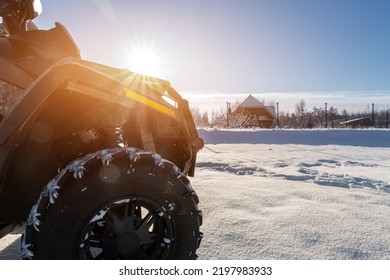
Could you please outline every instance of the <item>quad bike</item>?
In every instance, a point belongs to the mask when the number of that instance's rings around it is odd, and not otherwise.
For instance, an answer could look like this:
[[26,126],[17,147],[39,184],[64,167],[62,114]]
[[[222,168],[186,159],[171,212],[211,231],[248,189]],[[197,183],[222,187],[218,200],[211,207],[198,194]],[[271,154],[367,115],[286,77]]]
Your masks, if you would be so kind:
[[40,2],[36,0],[0,0],[0,14],[2,20],[0,38],[0,238],[9,233],[15,225],[26,221],[26,228],[22,238],[22,258],[27,259],[194,259],[203,234],[199,231],[202,222],[202,213],[198,207],[198,198],[187,177],[194,175],[196,154],[203,146],[203,140],[198,136],[187,102],[164,80],[145,76],[125,70],[109,67],[81,59],[79,49],[63,25],[57,23],[51,30],[40,30],[30,21],[39,15]]

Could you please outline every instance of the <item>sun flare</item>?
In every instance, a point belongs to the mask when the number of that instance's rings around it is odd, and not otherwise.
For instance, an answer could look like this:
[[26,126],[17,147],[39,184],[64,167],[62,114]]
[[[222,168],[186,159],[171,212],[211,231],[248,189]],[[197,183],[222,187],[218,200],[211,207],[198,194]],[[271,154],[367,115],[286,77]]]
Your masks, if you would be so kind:
[[159,55],[158,51],[152,48],[138,47],[131,50],[128,60],[129,69],[134,72],[144,75],[151,76],[160,76],[162,72],[161,54]]

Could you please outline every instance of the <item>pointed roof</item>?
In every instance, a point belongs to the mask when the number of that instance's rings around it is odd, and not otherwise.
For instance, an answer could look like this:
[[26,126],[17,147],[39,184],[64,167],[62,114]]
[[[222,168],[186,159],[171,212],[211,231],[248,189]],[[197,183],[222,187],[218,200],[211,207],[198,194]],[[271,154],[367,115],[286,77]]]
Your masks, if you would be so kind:
[[238,106],[241,108],[254,108],[265,107],[265,105],[261,102],[256,99],[256,98],[251,95],[250,95]]
[[276,111],[274,106],[266,106],[266,109],[270,112],[273,117],[276,117]]
[[266,106],[261,102],[251,95],[250,95],[236,108],[239,109],[260,108],[264,108],[274,117],[276,117],[276,113],[275,108],[274,106]]

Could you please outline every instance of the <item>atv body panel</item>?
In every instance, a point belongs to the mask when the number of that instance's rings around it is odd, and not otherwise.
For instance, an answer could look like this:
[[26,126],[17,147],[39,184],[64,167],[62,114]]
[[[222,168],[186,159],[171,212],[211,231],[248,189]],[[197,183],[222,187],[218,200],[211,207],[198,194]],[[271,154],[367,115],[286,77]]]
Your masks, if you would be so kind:
[[193,176],[194,172],[197,152],[203,147],[203,141],[198,136],[187,102],[173,89],[168,81],[138,74],[127,70],[110,67],[81,59],[79,49],[63,25],[56,23],[55,29],[47,30],[34,30],[16,33],[0,38],[0,216],[0,233],[6,234],[11,225],[25,221],[31,208],[37,200],[44,186],[63,168],[76,159],[98,150],[119,147],[132,147],[155,153],[175,164],[186,175]]

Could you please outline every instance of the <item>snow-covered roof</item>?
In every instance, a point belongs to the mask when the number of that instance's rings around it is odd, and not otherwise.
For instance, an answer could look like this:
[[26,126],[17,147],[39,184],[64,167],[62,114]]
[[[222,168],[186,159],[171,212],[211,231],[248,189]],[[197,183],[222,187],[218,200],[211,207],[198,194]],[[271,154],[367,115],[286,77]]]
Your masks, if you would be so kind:
[[254,108],[265,107],[265,105],[261,102],[255,98],[251,95],[250,95],[238,106],[241,108]]
[[373,121],[368,117],[360,117],[362,118],[357,118],[341,122],[340,123],[341,125],[345,125],[353,123],[355,123],[363,121]]
[[276,111],[274,106],[266,106],[266,108],[275,118],[276,114]]

